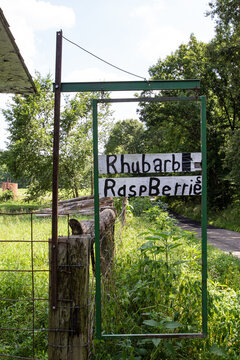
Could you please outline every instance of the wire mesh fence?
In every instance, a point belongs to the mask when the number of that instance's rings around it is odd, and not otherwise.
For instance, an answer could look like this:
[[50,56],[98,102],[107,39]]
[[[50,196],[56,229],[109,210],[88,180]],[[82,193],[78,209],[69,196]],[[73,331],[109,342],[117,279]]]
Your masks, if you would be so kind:
[[[50,343],[50,333],[57,333],[72,334],[76,330],[59,326],[55,328],[49,328],[49,275],[51,268],[49,258],[49,247],[51,235],[51,216],[41,213],[0,213],[0,312],[0,359],[15,359],[44,360],[48,359],[48,352],[51,347],[55,350],[72,347],[68,351],[65,359],[70,359],[74,347],[81,346],[89,348],[89,341],[82,345],[63,343]],[[71,278],[71,273],[83,265],[72,263],[68,253],[69,235],[69,215],[65,214],[59,220],[59,235],[65,235],[66,243],[66,263],[58,266],[59,273],[68,273]],[[72,318],[77,306],[73,302],[70,291],[67,295],[57,299],[57,310],[62,314],[67,310]],[[87,308],[90,306],[87,299]]]

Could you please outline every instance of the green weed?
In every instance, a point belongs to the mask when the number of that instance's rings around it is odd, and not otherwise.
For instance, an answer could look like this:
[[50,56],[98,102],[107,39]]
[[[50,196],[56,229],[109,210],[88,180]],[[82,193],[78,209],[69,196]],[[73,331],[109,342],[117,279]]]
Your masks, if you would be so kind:
[[[0,318],[1,328],[7,329],[1,331],[0,338],[0,353],[13,356],[26,357],[33,357],[32,349],[33,347],[33,334],[32,327],[36,329],[34,335],[35,357],[39,359],[47,359],[47,341],[48,333],[43,330],[48,328],[48,294],[49,290],[48,281],[49,275],[48,240],[51,236],[51,217],[39,217],[33,214],[31,223],[31,215],[2,215],[0,218],[0,240],[1,238],[0,247],[1,254],[0,263]],[[67,218],[59,218],[59,233],[62,235],[67,235]],[[45,270],[47,271],[34,272],[33,279],[31,274],[32,265],[35,270]],[[34,241],[32,247],[30,242],[31,238],[31,233]],[[3,270],[19,270],[17,271],[5,271]],[[33,302],[33,298],[39,299]],[[25,329],[23,331],[13,329]],[[3,241],[8,239],[8,243]],[[33,315],[33,306],[34,308],[34,318]]]
[[[191,233],[187,233],[177,228],[174,219],[162,210],[162,206],[151,201],[148,208],[138,216],[129,217],[123,231],[120,224],[116,224],[115,239],[116,249],[114,266],[111,276],[102,279],[102,326],[105,333],[141,334],[146,333],[201,332],[201,250],[199,240]],[[130,359],[145,360],[170,359],[216,360],[220,359],[238,360],[240,356],[239,324],[240,302],[239,282],[240,268],[238,259],[209,247],[209,272],[208,289],[209,321],[208,328],[209,334],[207,339],[180,339],[131,338],[94,341],[93,359]],[[0,294],[0,302],[0,317],[1,327],[8,329],[14,328],[27,329],[24,331],[10,330],[0,331],[0,357],[3,353],[15,356],[32,357],[32,331],[26,331],[33,327],[32,309],[34,304],[35,311],[34,328],[45,330],[48,326],[48,302],[42,299],[48,299],[48,272],[34,272],[34,286],[33,290],[31,272],[10,272],[0,271]],[[51,235],[51,218],[43,218],[33,215],[33,227],[31,228],[30,215],[0,216],[1,240],[12,240],[6,243],[0,242],[1,257],[0,262],[0,269],[32,269],[31,257],[33,253],[34,269],[48,269],[48,239]],[[35,358],[47,360],[47,332],[36,330],[34,339],[35,343]],[[67,235],[67,218],[59,218],[59,234]],[[13,240],[30,240],[32,230],[34,239],[33,251],[29,242],[14,242]],[[31,299],[34,291],[34,297],[43,300],[15,302],[16,299]],[[41,239],[47,242],[36,242]]]
[[[127,223],[122,235],[122,242],[117,245],[115,267],[111,278],[102,282],[102,324],[104,333],[139,334],[144,333],[201,332],[201,251],[199,242],[192,233],[187,233],[177,228],[172,218],[156,206],[152,206],[139,217],[133,217]],[[238,360],[240,355],[239,346],[239,321],[240,303],[239,282],[240,270],[238,260],[221,252],[209,247],[209,270],[208,293],[209,312],[208,335],[207,339],[147,339],[134,338],[105,340],[96,345],[94,359],[167,359],[193,359],[200,360],[231,359]]]

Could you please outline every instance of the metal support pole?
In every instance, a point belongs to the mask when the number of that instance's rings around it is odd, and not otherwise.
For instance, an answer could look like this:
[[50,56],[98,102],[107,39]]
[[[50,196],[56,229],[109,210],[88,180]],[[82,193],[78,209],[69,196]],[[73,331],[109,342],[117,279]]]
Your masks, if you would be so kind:
[[96,333],[97,339],[101,339],[101,284],[100,261],[100,239],[99,216],[99,196],[98,173],[98,126],[97,107],[98,101],[95,99],[93,99],[93,144],[94,166],[94,201],[95,223],[95,254],[96,262],[95,266],[96,284]]
[[57,257],[58,235],[58,194],[59,172],[59,144],[60,112],[61,90],[61,80],[62,58],[62,31],[56,32],[56,56],[55,79],[55,93],[54,116],[54,131],[53,154],[53,163],[52,186],[52,226],[51,263],[51,288],[50,292],[51,306],[53,310],[56,309],[57,297]]
[[204,336],[207,337],[207,319],[208,315],[207,306],[207,154],[206,147],[207,149],[206,142],[206,100],[205,96],[201,96],[201,127],[202,149],[202,331]]

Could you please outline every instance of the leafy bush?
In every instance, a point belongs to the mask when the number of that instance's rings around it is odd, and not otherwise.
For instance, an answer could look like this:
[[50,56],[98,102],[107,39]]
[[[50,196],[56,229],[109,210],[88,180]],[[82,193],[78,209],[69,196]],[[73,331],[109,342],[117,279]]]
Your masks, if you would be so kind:
[[[122,242],[117,237],[119,224],[116,224],[116,255],[114,267],[111,276],[102,279],[102,326],[104,333],[130,333],[134,334],[153,333],[201,332],[201,255],[200,242],[192,234],[177,228],[172,218],[155,203],[151,201],[151,207],[143,213],[141,217],[131,217],[122,231]],[[102,359],[165,360],[180,359],[189,360],[239,360],[240,356],[239,324],[240,302],[239,282],[240,274],[239,260],[209,247],[208,306],[209,310],[208,337],[204,339],[175,339],[141,338],[113,339],[101,341],[95,341],[92,358],[96,360]],[[28,328],[32,328],[32,302],[0,301],[0,317],[1,327],[10,328],[17,326]],[[0,272],[1,289],[0,298],[17,299],[31,299],[31,274],[25,273]],[[0,340],[0,358],[2,353],[25,357],[32,357],[32,333],[9,331],[1,331]],[[30,268],[29,244],[3,243],[4,250],[0,263],[1,269],[12,268]],[[1,239],[29,239],[30,231],[29,216],[0,217]],[[35,293],[36,298],[48,298],[48,272],[34,273]],[[48,314],[48,303],[43,301],[35,301],[35,328],[47,328]],[[48,260],[47,255],[48,244],[39,243],[34,244],[34,264],[37,269],[46,268]],[[34,222],[34,235],[36,239],[48,239],[51,229],[51,220],[37,218]],[[47,332],[36,332],[35,337],[36,350],[35,357],[41,359],[47,359]],[[66,233],[66,218],[59,220],[59,234]]]
[[157,208],[165,210],[167,209],[167,205],[165,204],[160,200],[156,200],[149,197],[133,197],[129,199],[129,202],[132,207],[132,211],[134,216],[140,216],[145,212],[152,208],[159,207]]
[[[124,333],[139,334],[143,333],[200,332],[202,319],[201,310],[202,289],[201,272],[201,250],[199,240],[192,234],[176,228],[174,221],[168,214],[156,206],[152,206],[140,217],[135,217],[129,220],[123,234],[122,243],[118,244],[115,266],[111,279],[102,282],[102,324],[104,333]],[[240,297],[238,281],[240,274],[240,269],[235,258],[209,247],[209,260],[210,266],[208,286],[208,305],[209,309],[208,328],[209,333],[207,339],[175,339],[141,338],[112,339],[96,343],[94,359],[122,359],[151,360],[164,359],[219,360],[223,359],[238,360],[240,356],[239,334],[240,328],[238,323],[240,308]]]
[[10,200],[13,200],[14,198],[14,192],[11,190],[6,190],[4,191],[3,192],[1,196],[0,194],[0,202],[6,202]]

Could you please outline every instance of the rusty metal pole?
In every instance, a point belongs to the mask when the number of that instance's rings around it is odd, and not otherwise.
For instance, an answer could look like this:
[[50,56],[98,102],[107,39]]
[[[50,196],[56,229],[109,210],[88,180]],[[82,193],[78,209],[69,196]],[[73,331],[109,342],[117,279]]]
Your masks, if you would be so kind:
[[54,116],[54,131],[53,154],[53,163],[52,186],[52,237],[50,266],[51,268],[51,282],[50,297],[51,307],[54,311],[56,309],[57,301],[57,258],[58,236],[58,195],[59,173],[59,144],[60,122],[60,114],[61,92],[61,81],[62,59],[62,31],[58,31],[56,34],[56,56],[55,79],[55,93]]

